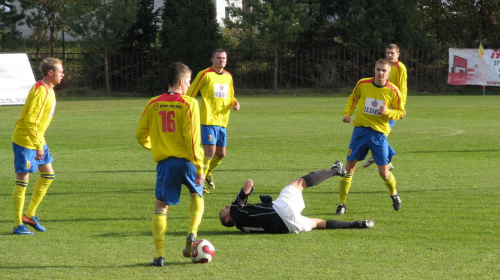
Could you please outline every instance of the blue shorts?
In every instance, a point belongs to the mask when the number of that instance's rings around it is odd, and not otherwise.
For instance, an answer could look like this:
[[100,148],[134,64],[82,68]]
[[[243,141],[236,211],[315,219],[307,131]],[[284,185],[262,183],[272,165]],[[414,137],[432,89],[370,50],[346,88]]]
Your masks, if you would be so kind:
[[222,147],[226,147],[227,143],[227,136],[226,129],[225,127],[217,126],[205,125],[201,125],[201,139],[202,145],[214,145]]
[[392,129],[396,121],[394,120],[389,119],[388,121],[391,129]]
[[202,198],[203,184],[197,187],[195,182],[196,172],[196,168],[194,164],[187,159],[171,157],[159,162],[157,165],[157,178],[155,190],[155,195],[158,200],[164,201],[166,205],[178,205],[181,192],[182,183],[188,188],[190,193],[196,193]]
[[382,133],[376,131],[371,128],[367,127],[355,127],[353,131],[351,141],[349,145],[349,149],[347,159],[349,161],[360,161],[365,159],[369,150],[372,150],[372,155],[377,165],[386,165],[390,163],[393,157],[396,153],[394,149],[390,146],[386,136]]
[[43,159],[39,160],[35,160],[36,154],[36,149],[31,149],[25,148],[14,143],[13,142],[12,148],[13,146],[14,158],[14,163],[15,173],[35,173],[37,170],[39,165],[45,165],[54,161],[50,153],[49,149],[47,145],[43,145],[44,155]]

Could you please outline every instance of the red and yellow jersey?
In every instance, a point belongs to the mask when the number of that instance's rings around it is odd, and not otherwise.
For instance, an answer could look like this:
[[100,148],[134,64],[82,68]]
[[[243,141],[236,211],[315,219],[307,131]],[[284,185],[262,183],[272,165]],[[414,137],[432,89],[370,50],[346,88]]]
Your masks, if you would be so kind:
[[198,102],[193,98],[177,93],[165,93],[149,100],[142,114],[137,127],[135,135],[139,143],[146,149],[151,149],[154,160],[158,162],[171,157],[184,158],[192,162],[197,169],[198,174],[203,173],[203,158],[204,152],[201,145],[199,113]]
[[[358,81],[352,93],[349,97],[343,116],[352,115],[357,107],[358,113],[352,124],[357,127],[370,127],[373,129],[386,135],[390,133],[391,128],[388,122],[389,119],[399,119],[404,115],[405,111],[402,105],[401,95],[397,87],[388,81],[385,86],[378,86],[374,84],[374,78],[365,78]],[[384,115],[380,114],[378,110],[383,103],[385,103],[388,109]]]
[[195,79],[191,84],[186,94],[187,96],[196,97],[200,91],[201,93],[202,101],[200,115],[201,124],[206,125],[213,125],[227,127],[229,121],[230,109],[234,106],[237,101],[234,95],[234,89],[232,75],[228,72],[224,70],[220,73],[215,72],[213,68],[211,67],[199,72]]
[[12,141],[18,145],[30,149],[41,150],[46,143],[44,135],[52,119],[55,110],[56,102],[55,94],[53,89],[49,89],[44,85],[42,81],[38,81],[31,89],[25,101],[20,119],[16,122],[12,138]]
[[391,72],[389,77],[389,81],[395,85],[400,90],[402,102],[402,106],[405,107],[407,98],[407,70],[405,66],[402,62],[399,61],[394,64],[392,64],[391,68]]

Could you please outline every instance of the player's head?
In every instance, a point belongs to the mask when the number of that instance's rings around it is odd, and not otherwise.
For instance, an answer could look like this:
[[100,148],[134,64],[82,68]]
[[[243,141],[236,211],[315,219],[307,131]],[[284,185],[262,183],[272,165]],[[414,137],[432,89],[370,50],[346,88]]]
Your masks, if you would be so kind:
[[184,94],[187,90],[190,84],[191,76],[192,72],[188,66],[180,62],[173,62],[167,69],[167,80],[169,87],[176,87],[180,86],[181,88],[182,94]]
[[392,65],[390,61],[384,58],[383,59],[379,59],[375,64],[375,83],[379,85],[385,85],[389,77],[391,71],[391,67]]
[[399,47],[395,44],[389,44],[386,48],[386,59],[387,59],[392,63],[394,63],[398,61],[400,53],[399,51]]
[[48,77],[49,78],[51,83],[55,85],[59,84],[62,80],[64,76],[62,64],[62,60],[55,58],[46,58],[44,59],[43,59],[40,65],[40,69],[44,77]]
[[226,227],[234,227],[234,224],[231,218],[230,213],[230,206],[228,205],[226,206],[220,210],[219,214],[220,220],[222,225]]
[[227,52],[223,49],[217,49],[213,51],[211,60],[213,65],[213,67],[216,71],[220,71],[226,66],[227,60]]

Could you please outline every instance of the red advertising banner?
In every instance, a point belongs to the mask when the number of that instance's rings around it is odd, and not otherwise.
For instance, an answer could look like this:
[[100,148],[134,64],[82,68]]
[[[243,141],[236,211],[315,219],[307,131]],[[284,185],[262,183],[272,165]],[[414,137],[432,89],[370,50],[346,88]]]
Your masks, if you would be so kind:
[[500,49],[485,49],[482,57],[483,62],[482,63],[479,55],[479,49],[463,49],[449,48],[449,66],[448,83],[451,85],[483,85],[483,74],[484,76],[484,86],[500,86]]

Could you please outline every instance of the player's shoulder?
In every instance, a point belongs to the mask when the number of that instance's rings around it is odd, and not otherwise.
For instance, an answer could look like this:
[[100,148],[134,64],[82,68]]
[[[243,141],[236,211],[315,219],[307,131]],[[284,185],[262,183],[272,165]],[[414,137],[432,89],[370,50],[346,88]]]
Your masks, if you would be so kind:
[[388,86],[386,87],[398,94],[400,93],[400,91],[398,87],[393,83],[389,81],[388,82],[386,86]]
[[374,79],[373,77],[368,77],[370,78],[364,78],[360,79],[357,83],[357,85],[368,84],[372,83]]

